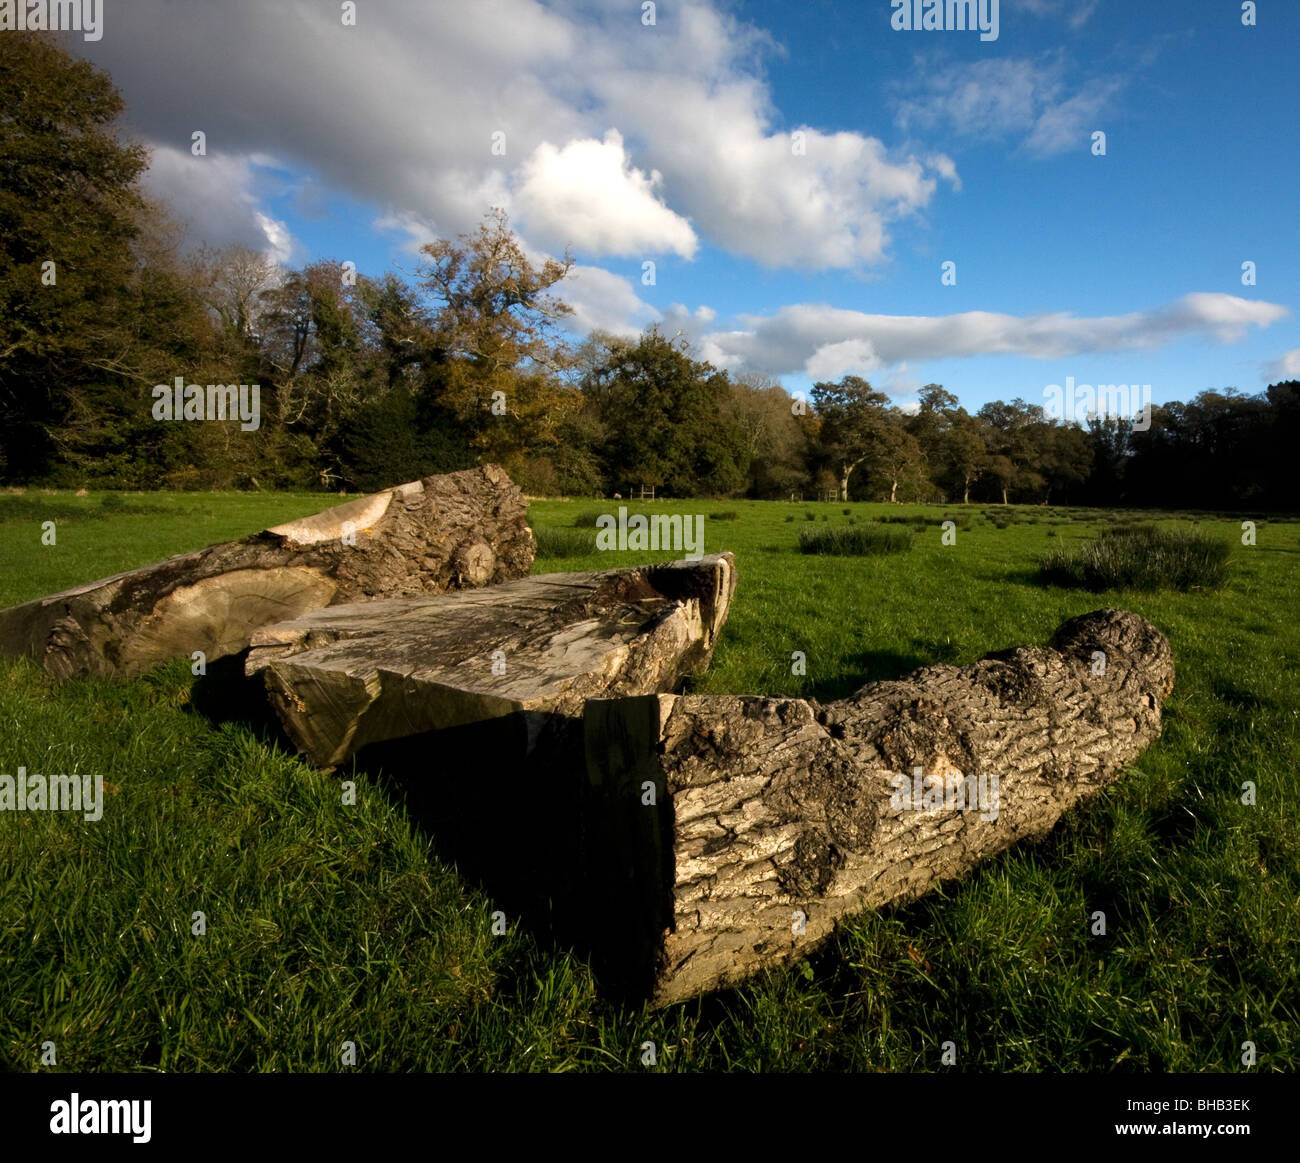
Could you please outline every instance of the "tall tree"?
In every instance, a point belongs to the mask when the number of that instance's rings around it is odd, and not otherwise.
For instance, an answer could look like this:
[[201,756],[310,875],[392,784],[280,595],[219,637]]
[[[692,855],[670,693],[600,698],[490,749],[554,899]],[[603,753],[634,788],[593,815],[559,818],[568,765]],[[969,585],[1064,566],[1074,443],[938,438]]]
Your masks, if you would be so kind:
[[1039,473],[1043,480],[1043,502],[1067,502],[1089,476],[1093,462],[1093,448],[1087,432],[1076,425],[1052,421],[1037,425],[1034,435],[1041,449],[1039,460]]
[[731,383],[729,396],[724,405],[723,414],[735,422],[743,436],[745,450],[749,464],[748,495],[761,498],[782,497],[804,489],[809,484],[807,432],[794,413],[794,400],[779,383],[758,373],[746,373]]
[[605,447],[607,479],[616,490],[622,486],[661,487],[676,496],[730,495],[744,488],[748,463],[743,430],[723,413],[732,389],[727,377],[707,363],[691,359],[688,344],[679,337],[670,339],[651,327],[636,345],[614,344],[608,361],[592,371],[587,389],[599,403],[602,421],[609,435]]
[[1132,452],[1134,436],[1131,420],[1123,416],[1106,414],[1095,414],[1088,417],[1087,433],[1093,456],[1093,465],[1089,480],[1089,499],[1093,504],[1112,505],[1120,501],[1124,493],[1128,463]]
[[1041,440],[1037,438],[1047,422],[1042,406],[1027,404],[1023,399],[1017,398],[1009,404],[998,400],[982,406],[977,415],[985,424],[983,435],[990,454],[985,466],[987,475],[997,481],[1003,504],[1008,504],[1010,493],[1015,490],[1037,496],[1045,488],[1045,479],[1041,473],[1043,449]]
[[495,208],[474,236],[461,235],[458,241],[439,240],[421,248],[430,260],[421,267],[422,286],[434,304],[433,330],[439,347],[448,354],[439,403],[467,431],[473,444],[486,454],[512,452],[536,439],[548,440],[560,418],[556,410],[569,411],[578,403],[561,393],[558,379],[573,366],[573,355],[558,326],[573,310],[548,292],[567,275],[573,261],[549,259],[537,268],[525,256],[503,210]]
[[841,500],[847,502],[851,475],[870,455],[882,439],[882,431],[886,422],[884,411],[889,401],[888,396],[871,388],[869,383],[854,375],[847,375],[837,384],[826,382],[815,383],[811,393],[814,407],[821,421],[820,439],[822,448],[837,475]]
[[907,429],[904,417],[895,410],[885,412],[876,430],[867,461],[873,494],[895,504],[899,499],[899,486],[906,486],[904,500],[929,499],[928,494],[932,487],[925,469],[925,457],[919,442]]
[[960,488],[963,504],[969,504],[971,487],[986,470],[989,453],[983,433],[983,424],[964,410],[959,408],[946,437],[943,453],[946,464],[946,479],[952,483],[954,492]]
[[958,398],[933,382],[919,391],[917,410],[906,419],[907,430],[916,438],[921,447],[931,471],[937,474],[941,471],[945,457],[945,444],[958,409]]
[[88,62],[74,58],[41,35],[9,31],[0,36],[0,405],[6,418],[0,438],[1,471],[11,479],[26,480],[47,473],[58,455],[59,428],[66,422],[78,389],[104,377],[96,362],[118,345],[113,342],[135,268],[131,245],[138,232],[137,216],[143,204],[135,183],[148,162],[144,148],[120,141],[113,126],[124,105],[109,77]]

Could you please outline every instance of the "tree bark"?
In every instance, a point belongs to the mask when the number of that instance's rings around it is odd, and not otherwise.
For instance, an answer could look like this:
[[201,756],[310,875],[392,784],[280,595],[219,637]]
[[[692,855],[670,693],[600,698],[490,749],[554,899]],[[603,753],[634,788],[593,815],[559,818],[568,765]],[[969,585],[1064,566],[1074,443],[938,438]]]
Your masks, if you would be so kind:
[[842,472],[840,486],[840,498],[841,502],[848,502],[848,485],[852,472],[867,458],[861,457],[843,467]]
[[870,907],[908,901],[1018,840],[1042,837],[1071,804],[1111,783],[1160,732],[1162,701],[1173,687],[1173,661],[1168,642],[1151,624],[1130,613],[1105,609],[1064,623],[1050,648],[1016,647],[962,668],[934,665],[898,681],[871,683],[849,698],[826,706],[800,699],[716,696],[659,696],[588,703],[584,724],[590,802],[585,811],[593,913],[618,931],[618,955],[601,967],[623,987],[660,1005],[734,983],[762,968],[803,955],[831,932],[838,917]]
[[522,494],[500,467],[488,466],[404,484],[256,534],[0,611],[0,656],[33,655],[52,676],[133,676],[163,661],[201,651],[207,661],[244,650],[257,628],[328,605],[473,587],[525,576],[536,552]]
[[[256,631],[245,673],[262,674],[273,706],[291,740],[319,767],[332,768],[370,744],[526,713],[534,726],[517,762],[529,758],[537,732],[548,717],[580,719],[586,699],[672,691],[681,677],[706,667],[728,613],[736,579],[732,555],[724,554],[666,565],[583,573],[540,575],[472,591],[331,607]],[[580,753],[564,757],[572,771],[582,768]]]

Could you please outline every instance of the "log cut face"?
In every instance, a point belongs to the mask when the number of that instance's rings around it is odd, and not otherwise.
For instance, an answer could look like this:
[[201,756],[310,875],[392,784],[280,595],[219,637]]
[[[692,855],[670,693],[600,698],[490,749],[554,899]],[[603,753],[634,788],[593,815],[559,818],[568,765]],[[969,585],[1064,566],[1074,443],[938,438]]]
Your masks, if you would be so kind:
[[208,661],[245,649],[255,629],[326,605],[479,586],[527,575],[535,549],[522,495],[500,468],[488,466],[402,485],[233,542],[224,543],[0,611],[0,656],[32,655],[53,676],[134,676],[163,661],[202,651]]
[[[592,856],[603,869],[603,914],[624,918],[624,961],[613,968],[630,988],[664,1004],[733,983],[755,971],[805,953],[830,933],[837,918],[860,909],[907,901],[1018,840],[1043,836],[1070,806],[1114,780],[1160,732],[1162,701],[1173,687],[1173,662],[1168,642],[1149,623],[1130,613],[1106,609],[1064,623],[1050,648],[1021,647],[961,667],[933,666],[896,681],[873,683],[834,705],[787,698],[667,696],[590,704],[584,725],[596,833],[612,839]],[[644,807],[649,784],[657,788],[656,807]]]
[[246,674],[262,674],[272,703],[289,737],[318,767],[331,768],[368,745],[528,711],[540,727],[544,717],[580,718],[586,699],[672,690],[682,677],[707,666],[735,589],[735,566],[730,553],[660,566],[582,573],[539,575],[479,590],[327,608],[256,632],[246,664]]

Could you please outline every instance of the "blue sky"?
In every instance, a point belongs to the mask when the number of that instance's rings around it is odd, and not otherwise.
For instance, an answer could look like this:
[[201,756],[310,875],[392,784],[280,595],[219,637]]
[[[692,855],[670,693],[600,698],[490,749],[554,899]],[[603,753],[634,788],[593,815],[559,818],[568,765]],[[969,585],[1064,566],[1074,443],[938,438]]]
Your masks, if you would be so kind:
[[[905,405],[923,383],[940,382],[972,410],[994,398],[1041,402],[1053,382],[1149,384],[1156,403],[1232,386],[1250,394],[1281,378],[1300,378],[1297,226],[1300,5],[1266,0],[1249,28],[1237,2],[1122,3],[1117,0],[1000,0],[996,41],[972,31],[894,31],[889,0],[656,4],[653,24],[628,0],[543,4],[520,0],[358,3],[356,26],[343,27],[339,5],[315,0],[136,1],[107,7],[102,41],[75,46],[111,72],[128,102],[129,126],[154,152],[148,184],[203,241],[253,244],[286,263],[349,259],[368,275],[415,267],[420,242],[473,230],[491,205],[505,206],[532,256],[572,252],[576,270],[557,292],[575,307],[574,326],[634,334],[652,321],[688,336],[701,356],[733,371],[765,373],[800,394],[815,380],[859,373]],[[192,130],[207,133],[207,156],[191,156]],[[941,285],[942,263],[956,263],[956,285]],[[1241,284],[1244,261],[1256,263],[1256,285]],[[1105,156],[1094,154],[1093,132],[1105,132]],[[642,281],[644,262],[655,263],[654,285]]]

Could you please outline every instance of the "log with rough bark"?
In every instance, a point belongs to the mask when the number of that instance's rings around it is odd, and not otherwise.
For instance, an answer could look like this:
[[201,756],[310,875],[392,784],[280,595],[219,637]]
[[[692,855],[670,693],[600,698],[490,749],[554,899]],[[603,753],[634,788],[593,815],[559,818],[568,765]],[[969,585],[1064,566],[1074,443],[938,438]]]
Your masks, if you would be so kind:
[[1071,804],[1111,783],[1160,733],[1162,701],[1172,689],[1174,669],[1169,643],[1151,624],[1131,613],[1105,609],[1062,624],[1050,648],[1017,647],[964,667],[932,666],[897,681],[876,682],[829,706],[794,698],[663,696],[589,702],[584,719],[590,801],[585,810],[589,861],[598,869],[591,900],[592,915],[620,930],[612,944],[622,955],[604,968],[630,989],[662,1005],[736,982],[755,971],[804,954],[831,932],[839,916],[910,899],[1016,841],[1044,836]]
[[480,586],[527,575],[536,550],[522,494],[500,467],[487,466],[407,483],[255,534],[0,611],[0,656],[33,655],[51,675],[132,676],[166,660],[202,651],[208,661],[243,650],[258,627],[332,604]]
[[373,743],[525,713],[536,730],[555,715],[578,719],[588,698],[672,691],[680,678],[706,667],[727,614],[736,579],[732,555],[723,554],[657,566],[534,576],[478,590],[326,608],[255,632],[245,673],[263,675],[271,701],[289,737],[318,766],[329,769]]

